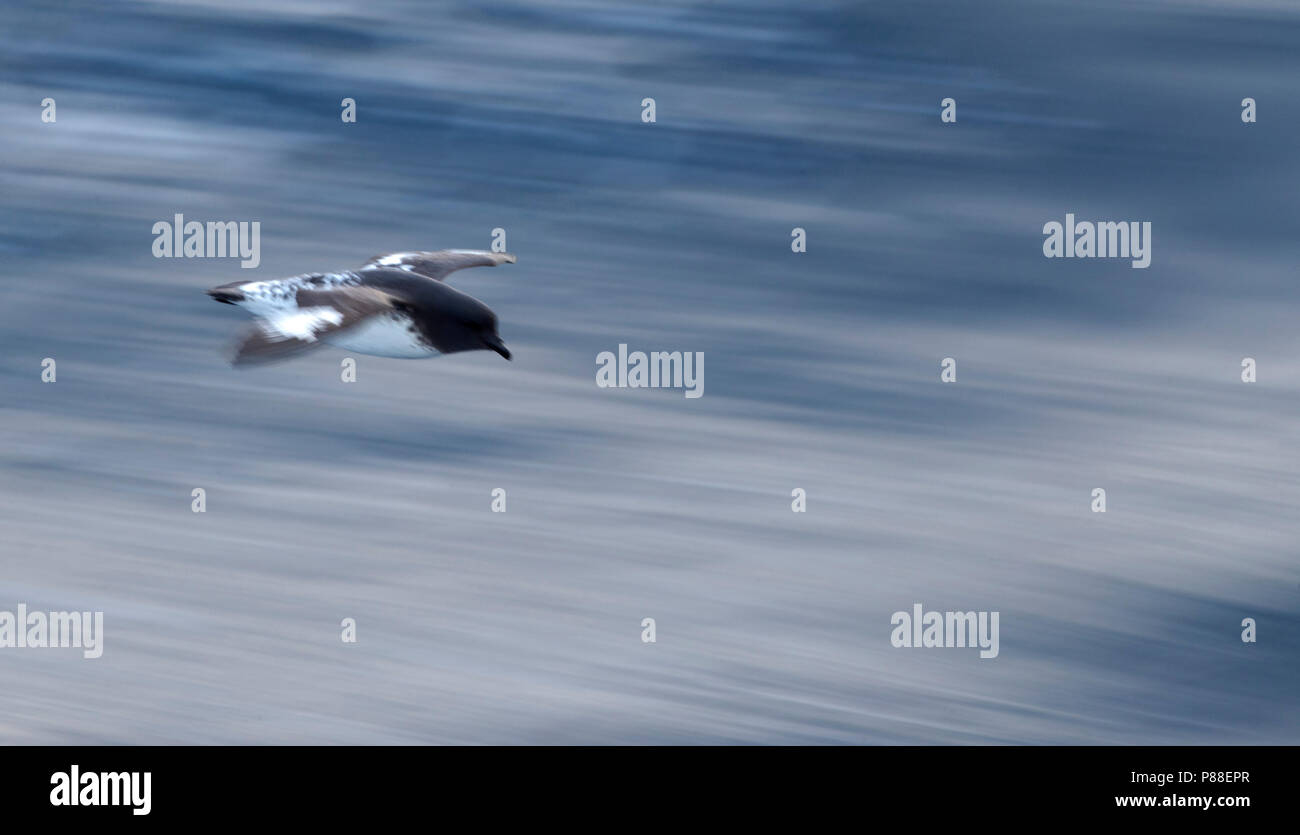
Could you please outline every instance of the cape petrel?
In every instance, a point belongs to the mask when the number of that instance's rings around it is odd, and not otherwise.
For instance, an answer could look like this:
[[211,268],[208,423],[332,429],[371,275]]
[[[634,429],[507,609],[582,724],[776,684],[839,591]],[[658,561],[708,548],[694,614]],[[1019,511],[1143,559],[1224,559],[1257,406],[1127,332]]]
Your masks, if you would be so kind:
[[325,343],[355,352],[394,358],[420,358],[470,350],[493,350],[509,361],[511,354],[497,332],[497,317],[484,303],[443,283],[447,275],[460,268],[517,262],[513,254],[469,250],[446,250],[429,252],[404,252],[374,257],[357,270],[334,273],[316,273],[275,280],[230,283],[205,291],[219,302],[241,306],[257,317],[252,327],[240,341],[231,362],[240,366],[286,359]]

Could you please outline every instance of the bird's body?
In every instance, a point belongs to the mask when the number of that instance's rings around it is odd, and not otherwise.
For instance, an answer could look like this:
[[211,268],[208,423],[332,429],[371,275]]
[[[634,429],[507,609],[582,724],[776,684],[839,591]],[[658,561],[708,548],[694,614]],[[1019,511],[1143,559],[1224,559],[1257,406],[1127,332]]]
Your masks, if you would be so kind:
[[381,317],[377,316],[356,328],[323,338],[326,343],[353,352],[392,358],[425,358],[439,355],[437,349],[421,338],[414,322],[409,316],[399,313],[391,313]]
[[206,291],[218,301],[241,306],[257,317],[254,326],[241,343],[232,362],[241,365],[287,358],[321,344],[330,344],[353,352],[399,358],[419,358],[470,350],[493,350],[509,360],[511,356],[497,333],[497,317],[485,304],[443,283],[447,274],[462,267],[515,263],[514,255],[467,250],[447,250],[435,252],[410,252],[376,257],[355,271],[309,274],[282,279],[228,284]]

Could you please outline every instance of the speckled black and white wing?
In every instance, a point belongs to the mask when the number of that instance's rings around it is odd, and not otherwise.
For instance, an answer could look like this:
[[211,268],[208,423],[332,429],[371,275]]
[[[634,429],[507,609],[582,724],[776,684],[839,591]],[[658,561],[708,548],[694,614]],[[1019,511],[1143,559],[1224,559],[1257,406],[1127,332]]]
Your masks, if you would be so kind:
[[286,278],[244,282],[234,282],[210,289],[206,292],[218,301],[237,305],[256,315],[265,315],[297,305],[297,295],[300,290],[326,290],[338,287],[359,286],[363,282],[355,272],[345,271],[338,273],[312,273]]
[[337,284],[320,289],[298,288],[292,298],[293,305],[278,307],[258,317],[237,347],[232,358],[232,365],[244,366],[277,361],[290,358],[323,344],[325,340],[363,325],[378,317],[386,317],[393,313],[398,300],[383,291],[368,287]]
[[369,260],[360,270],[363,274],[370,270],[394,269],[436,280],[441,282],[452,272],[468,267],[501,265],[518,261],[513,254],[471,250],[444,250],[423,252],[403,252],[377,256]]

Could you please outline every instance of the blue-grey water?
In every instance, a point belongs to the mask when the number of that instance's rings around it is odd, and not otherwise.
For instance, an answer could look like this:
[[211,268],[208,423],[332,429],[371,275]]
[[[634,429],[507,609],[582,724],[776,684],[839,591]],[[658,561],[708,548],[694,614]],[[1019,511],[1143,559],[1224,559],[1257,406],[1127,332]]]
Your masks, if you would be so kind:
[[[1264,0],[1125,2],[406,2],[231,0],[169,4],[9,0],[0,11],[0,609],[103,610],[104,656],[86,660],[78,649],[0,648],[0,742],[20,743],[1300,743],[1300,567],[1298,193],[1300,6]],[[452,283],[493,307],[514,362],[483,351],[417,362],[359,356],[356,383],[341,383],[338,349],[255,371],[233,371],[222,356],[248,317],[202,295],[213,284],[351,267],[380,252],[488,246],[500,226],[518,264],[456,273]],[[1151,221],[1153,262],[1044,259],[1042,225],[1069,212],[1082,219]],[[704,352],[706,394],[597,388],[595,355],[618,347]],[[890,616],[919,602],[929,609],[999,611],[1000,651],[892,648]],[[152,257],[154,222],[186,219],[261,221],[261,263]],[[939,382],[942,358],[958,360],[957,383]],[[956,98],[958,122],[939,121],[942,98]],[[1242,357],[1258,361],[1258,382],[1241,382]],[[1242,98],[1257,99],[1258,122],[1241,122]],[[807,253],[791,252],[792,228],[807,229]],[[357,619],[357,644],[340,640],[342,619]],[[357,123],[340,121],[342,98],[356,99]],[[791,512],[792,489],[807,490],[807,513]],[[1090,511],[1095,487],[1107,489],[1107,513]],[[1257,620],[1258,642],[1241,641],[1243,618]],[[193,488],[206,489],[207,512],[191,513]],[[56,122],[40,121],[43,98],[57,100]],[[57,360],[57,383],[41,382],[45,357]],[[642,98],[656,99],[656,122],[642,123]],[[489,508],[496,487],[508,491],[505,514]],[[645,617],[656,619],[656,643],[640,640]]]

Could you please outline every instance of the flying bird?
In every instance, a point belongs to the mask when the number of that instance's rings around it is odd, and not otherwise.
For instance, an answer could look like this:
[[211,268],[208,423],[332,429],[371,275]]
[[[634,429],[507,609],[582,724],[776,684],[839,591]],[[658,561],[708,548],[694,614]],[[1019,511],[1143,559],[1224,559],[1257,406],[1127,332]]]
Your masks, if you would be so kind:
[[444,250],[428,252],[406,252],[375,256],[358,269],[334,273],[315,273],[274,280],[230,283],[205,291],[219,302],[241,306],[257,317],[238,345],[231,363],[237,367],[286,359],[326,343],[356,353],[399,358],[419,358],[472,350],[493,350],[509,361],[512,357],[497,331],[497,316],[480,301],[445,284],[447,275],[462,268],[517,262],[513,254],[468,250]]

